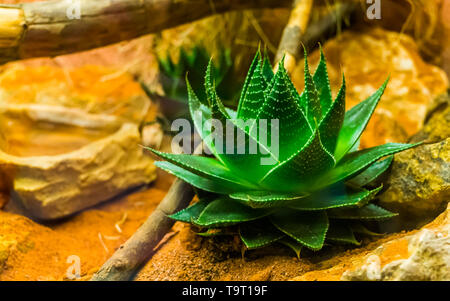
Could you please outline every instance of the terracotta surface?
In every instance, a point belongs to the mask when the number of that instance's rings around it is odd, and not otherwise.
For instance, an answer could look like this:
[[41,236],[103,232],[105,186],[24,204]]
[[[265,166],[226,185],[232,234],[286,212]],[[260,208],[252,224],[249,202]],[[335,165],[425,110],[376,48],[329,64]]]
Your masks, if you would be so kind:
[[[154,184],[147,188],[129,195],[85,211],[77,215],[55,223],[41,225],[23,216],[10,212],[0,211],[0,280],[67,280],[66,272],[72,264],[66,262],[70,255],[79,256],[81,263],[81,279],[87,280],[113,253],[117,248],[129,238],[144,221],[164,196],[173,178],[163,173]],[[9,211],[18,212],[13,206],[9,205]],[[121,232],[115,227],[118,222]]]
[[[407,235],[406,233],[393,234],[373,241],[365,241],[362,247],[347,249],[343,247],[337,247],[333,250],[327,249],[317,253],[313,253],[306,250],[302,251],[301,258],[297,259],[292,251],[286,248],[278,246],[247,252],[243,259],[239,251],[224,253],[205,239],[198,236],[186,225],[177,223],[173,230],[176,234],[162,247],[144,267],[137,276],[135,280],[177,280],[181,281],[194,280],[253,280],[266,281],[289,280],[304,275],[296,280],[339,280],[343,272],[359,263],[360,259],[371,252],[383,243]],[[383,262],[387,263],[395,260],[407,257],[407,243],[394,246],[383,254]]]

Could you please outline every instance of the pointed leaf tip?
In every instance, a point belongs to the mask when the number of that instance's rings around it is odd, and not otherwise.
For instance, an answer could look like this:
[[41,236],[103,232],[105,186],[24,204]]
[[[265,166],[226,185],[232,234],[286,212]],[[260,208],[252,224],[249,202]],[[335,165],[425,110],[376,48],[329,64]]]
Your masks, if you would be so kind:
[[339,135],[335,152],[335,156],[338,161],[346,155],[358,140],[365,129],[381,98],[384,92],[388,82],[388,78],[379,89],[375,93],[346,112],[343,125]]
[[323,211],[311,212],[307,212],[288,210],[280,210],[269,217],[273,225],[290,237],[307,247],[313,250],[320,250],[323,246],[328,228],[329,224],[327,214]]

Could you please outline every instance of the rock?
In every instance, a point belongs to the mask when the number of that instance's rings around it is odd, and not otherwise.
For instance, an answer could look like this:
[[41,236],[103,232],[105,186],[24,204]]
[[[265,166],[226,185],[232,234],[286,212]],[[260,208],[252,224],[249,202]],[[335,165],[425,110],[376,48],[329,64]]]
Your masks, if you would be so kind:
[[381,27],[388,30],[405,33],[414,38],[421,55],[427,61],[437,65],[441,65],[441,53],[447,40],[445,28],[445,23],[448,23],[448,16],[444,12],[447,0],[425,1],[420,1],[412,2],[408,0],[383,0],[378,2],[380,5],[382,17],[378,19],[368,19],[366,12],[367,8],[372,5],[369,1],[362,5],[361,13],[355,14],[352,24],[352,28],[373,27]]
[[364,281],[387,280],[450,280],[450,238],[449,234],[450,226],[450,204],[446,210],[431,223],[418,230],[393,234],[384,237],[358,248],[337,254],[321,264],[321,268],[310,271],[292,279],[296,281],[334,281],[341,280]]
[[412,228],[418,225],[428,222],[442,211],[446,206],[450,198],[450,137],[440,142],[432,144],[425,144],[398,154],[395,156],[389,176],[385,183],[387,190],[379,196],[380,206],[399,213],[399,222],[402,227]]
[[424,144],[413,149],[397,154],[386,182],[387,189],[380,197],[380,204],[400,214],[395,222],[403,228],[414,228],[428,222],[442,212],[450,198],[450,110],[448,94],[436,98],[430,105],[426,117],[426,123],[420,132],[415,135],[410,139],[410,143],[424,142]]
[[450,98],[448,94],[444,94],[436,98],[434,102],[429,106],[425,126],[416,134],[410,139],[410,142],[414,143],[422,141],[426,143],[434,143],[439,142],[449,137],[450,137]]
[[145,146],[150,147],[155,149],[159,149],[161,146],[163,140],[164,134],[162,128],[160,124],[155,122],[155,123],[145,125],[142,129],[142,144]]
[[0,242],[0,273],[2,273],[5,267],[7,259],[9,258],[10,251],[11,247],[13,244],[13,242],[4,240],[2,239]]
[[128,73],[116,68],[92,65],[70,68],[47,64],[37,65],[18,62],[5,66],[0,74],[0,104],[20,104],[24,105],[35,104],[77,109],[90,114],[100,114],[117,116],[125,122],[141,123],[147,117],[151,103],[138,83]]
[[0,171],[7,180],[14,197],[20,201],[33,217],[44,219],[54,219],[64,217],[83,209],[109,199],[131,188],[148,183],[155,179],[156,174],[152,159],[144,154],[140,146],[141,140],[137,124],[129,122],[123,124],[120,118],[106,115],[87,114],[79,110],[60,107],[36,105],[16,106],[11,105],[1,108],[1,121],[4,131],[0,141]]
[[350,272],[348,271],[344,273],[341,280],[345,280],[366,281],[372,281],[381,280],[381,264],[379,256],[375,255],[370,255],[367,259],[364,265],[363,265],[358,269],[354,271]]
[[[379,255],[373,254],[367,257],[365,264],[353,270],[346,271],[342,276],[342,280],[354,280],[358,281],[375,280],[418,281],[450,281],[450,238],[449,233],[450,229],[449,218],[450,206],[448,206],[446,211],[433,223],[427,226],[416,234],[406,237],[409,242],[408,247],[409,257],[405,259],[396,260],[389,263],[382,267]],[[374,253],[380,252],[386,246],[382,244]],[[396,240],[388,243],[395,244]]]
[[152,104],[140,86],[129,73],[110,64],[94,65],[86,64],[87,56],[74,55],[56,60],[41,59],[10,63],[0,68],[0,123],[3,130],[0,139],[0,176],[6,177],[2,182],[0,190],[10,192],[28,210],[28,214],[41,219],[53,219],[63,217],[111,198],[131,188],[151,182],[157,175],[151,159],[143,154],[139,130],[141,125],[155,120],[157,106]]
[[[427,107],[435,97],[445,92],[448,86],[448,80],[444,72],[437,67],[425,63],[420,56],[415,43],[410,36],[375,28],[359,32],[347,31],[336,38],[328,41],[323,46],[328,62],[330,81],[335,96],[342,82],[342,71],[345,75],[347,84],[347,109],[352,107],[375,92],[390,75],[390,80],[386,90],[377,108],[362,137],[361,148],[371,147],[388,142],[406,142],[408,137],[416,133],[422,126],[425,119]],[[301,61],[291,75],[298,89],[303,89],[303,63]],[[311,70],[315,70],[319,60],[319,52],[315,51],[309,57]]]

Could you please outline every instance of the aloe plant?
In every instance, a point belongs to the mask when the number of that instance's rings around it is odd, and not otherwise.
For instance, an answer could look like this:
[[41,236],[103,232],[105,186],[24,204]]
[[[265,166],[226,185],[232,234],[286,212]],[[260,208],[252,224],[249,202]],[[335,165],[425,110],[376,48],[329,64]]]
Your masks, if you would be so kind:
[[[333,101],[327,70],[326,61],[321,49],[320,62],[314,74],[310,74],[306,51],[304,67],[305,87],[302,93],[298,94],[281,61],[275,74],[269,61],[258,52],[251,65],[242,90],[237,111],[224,107],[215,91],[211,61],[206,71],[205,84],[207,104],[202,103],[187,82],[190,111],[195,127],[214,157],[183,154],[172,154],[151,150],[166,161],[157,161],[156,165],[197,188],[199,200],[187,208],[171,215],[172,219],[192,224],[204,230],[201,234],[206,236],[230,233],[229,229],[235,229],[246,248],[253,249],[279,242],[290,247],[298,254],[303,246],[318,251],[326,244],[343,243],[358,245],[357,235],[372,233],[363,226],[363,222],[390,218],[396,215],[370,202],[383,187],[368,188],[368,184],[381,175],[391,164],[393,154],[416,146],[411,144],[390,143],[358,151],[359,139],[386,88],[388,80],[371,96],[349,110],[345,110],[345,77],[337,96]],[[228,154],[211,138],[211,127],[204,127],[204,122],[212,118],[222,121],[230,120],[245,137],[244,143],[254,142],[267,151],[254,154]],[[277,119],[279,127],[279,152],[273,165],[261,165],[260,158],[271,156],[269,144],[247,127],[243,127],[237,120],[255,120],[254,125],[261,119]]]
[[[169,119],[175,119],[181,117],[186,117],[188,110],[187,106],[188,102],[188,96],[185,75],[188,74],[191,86],[198,91],[197,96],[204,104],[207,101],[205,92],[201,89],[204,85],[203,80],[203,75],[210,59],[210,56],[205,48],[200,46],[196,46],[191,49],[187,50],[180,48],[178,61],[176,63],[169,55],[158,57],[159,71],[159,80],[162,86],[166,100],[178,102],[168,104],[172,107],[164,112]],[[230,50],[223,50],[216,59],[214,65],[214,76],[216,84],[217,93],[222,100],[232,105],[232,100],[240,93],[240,84],[236,79],[233,61],[231,59]]]

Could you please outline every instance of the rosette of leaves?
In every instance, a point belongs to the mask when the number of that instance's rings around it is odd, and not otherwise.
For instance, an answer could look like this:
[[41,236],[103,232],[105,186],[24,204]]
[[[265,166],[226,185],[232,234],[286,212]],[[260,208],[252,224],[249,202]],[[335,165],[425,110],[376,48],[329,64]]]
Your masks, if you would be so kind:
[[[385,89],[387,81],[371,96],[346,112],[345,105],[345,77],[334,101],[330,88],[325,58],[322,52],[317,70],[311,76],[305,50],[305,87],[302,93],[298,94],[281,61],[275,74],[269,61],[258,52],[253,60],[242,90],[237,111],[225,108],[215,90],[211,62],[207,69],[205,80],[206,105],[200,101],[188,83],[190,112],[196,129],[214,157],[183,154],[170,154],[152,150],[156,154],[167,161],[156,161],[156,165],[199,189],[199,201],[169,217],[201,227],[205,236],[229,233],[229,229],[236,229],[242,241],[248,249],[263,247],[279,241],[297,252],[303,247],[319,251],[325,244],[338,243],[358,244],[357,235],[371,233],[364,225],[364,221],[374,221],[391,218],[396,215],[370,202],[383,187],[368,188],[391,164],[393,154],[416,146],[409,144],[390,143],[358,151],[360,137],[367,124]],[[263,150],[254,154],[226,153],[225,143],[219,144],[212,138],[213,126],[203,126],[211,118],[223,122],[230,121],[245,138],[243,144],[255,143]],[[278,119],[279,151],[278,155],[273,154],[267,142],[256,134],[252,127],[257,127],[260,119]],[[275,163],[270,165],[260,164],[263,157],[271,157]],[[250,121],[251,126],[242,127],[240,120]],[[236,140],[234,146],[236,150],[239,145]]]
[[[210,60],[210,56],[204,47],[196,46],[191,49],[187,50],[180,48],[177,62],[175,62],[168,53],[165,57],[158,57],[159,71],[159,80],[164,92],[164,99],[167,103],[165,113],[169,119],[174,119],[188,116],[188,97],[186,81],[186,73],[193,89],[197,91],[197,96],[203,103],[207,102],[206,94],[203,88],[204,84],[204,73]],[[230,55],[230,50],[223,50],[214,61],[214,76],[216,83],[216,91],[220,98],[225,102],[232,105],[232,100],[238,96],[242,84],[235,80],[236,77],[234,65]],[[155,93],[150,92],[151,95]]]

